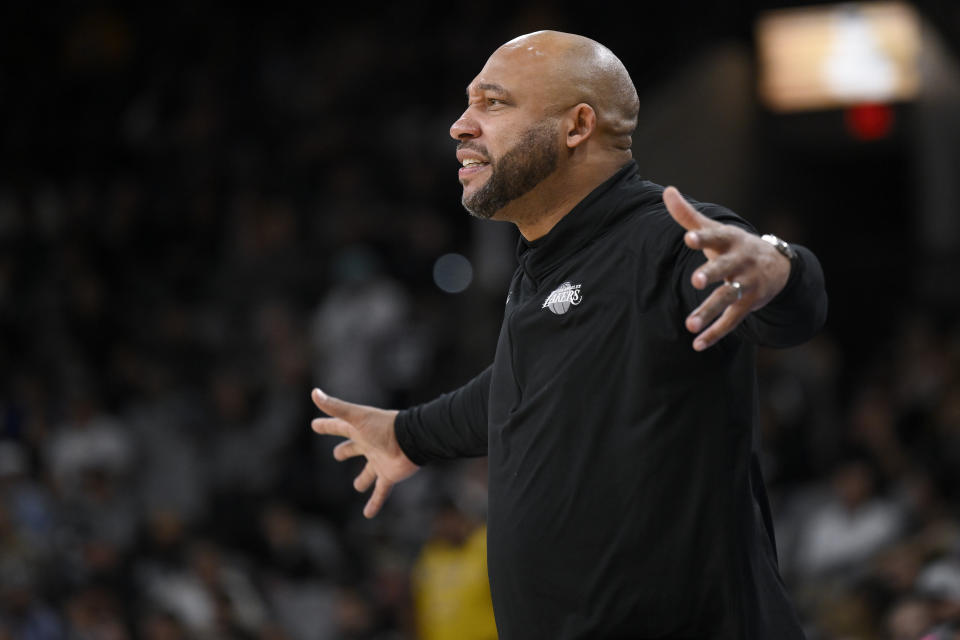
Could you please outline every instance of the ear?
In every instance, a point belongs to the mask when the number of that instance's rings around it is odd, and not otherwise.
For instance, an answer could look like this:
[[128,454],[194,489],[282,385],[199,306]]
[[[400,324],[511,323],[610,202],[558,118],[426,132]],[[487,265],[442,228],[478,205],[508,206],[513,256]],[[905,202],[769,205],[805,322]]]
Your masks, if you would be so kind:
[[596,113],[593,107],[586,103],[580,103],[570,109],[567,124],[566,144],[568,148],[572,149],[578,146],[588,139],[596,129],[597,120]]

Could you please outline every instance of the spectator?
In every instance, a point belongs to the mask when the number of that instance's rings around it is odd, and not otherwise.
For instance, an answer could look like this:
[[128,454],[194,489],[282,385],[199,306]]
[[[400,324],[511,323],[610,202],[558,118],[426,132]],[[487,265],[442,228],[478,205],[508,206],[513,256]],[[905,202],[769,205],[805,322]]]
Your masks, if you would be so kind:
[[486,556],[486,530],[484,525],[470,518],[450,500],[445,500],[437,510],[430,537],[417,557],[412,574],[412,587],[417,636],[421,640],[491,640],[497,638],[497,633],[487,577]]
[[904,515],[895,502],[878,494],[876,473],[866,460],[854,457],[838,465],[831,478],[830,490],[811,514],[800,537],[798,555],[798,570],[807,578],[821,577],[849,570],[897,539],[904,527]]

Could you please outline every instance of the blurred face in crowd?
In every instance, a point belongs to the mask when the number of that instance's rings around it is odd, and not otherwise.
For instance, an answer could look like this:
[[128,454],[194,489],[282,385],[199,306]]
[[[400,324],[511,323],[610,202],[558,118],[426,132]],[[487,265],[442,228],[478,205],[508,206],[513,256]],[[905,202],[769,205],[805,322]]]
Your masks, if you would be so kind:
[[874,490],[874,477],[871,469],[865,463],[854,461],[843,465],[835,472],[833,480],[835,490],[845,507],[852,512],[871,498]]
[[525,41],[508,43],[495,52],[467,88],[468,107],[451,128],[450,135],[459,142],[457,156],[462,165],[458,177],[463,187],[462,204],[471,214],[481,218],[510,219],[505,209],[533,190],[555,171],[561,159],[562,137],[557,105],[560,92],[553,87],[556,63],[548,44]]

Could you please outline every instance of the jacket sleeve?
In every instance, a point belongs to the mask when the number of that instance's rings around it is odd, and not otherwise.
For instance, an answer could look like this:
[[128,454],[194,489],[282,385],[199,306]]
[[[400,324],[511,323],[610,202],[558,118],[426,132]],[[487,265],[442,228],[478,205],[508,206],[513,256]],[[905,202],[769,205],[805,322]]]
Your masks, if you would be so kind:
[[426,403],[398,412],[395,423],[395,433],[400,447],[411,461],[419,466],[432,461],[466,457],[475,457],[487,455],[488,430],[487,425],[489,391],[492,365],[461,387]]
[[[788,347],[798,345],[812,338],[824,325],[827,313],[827,297],[821,265],[813,252],[803,246],[792,244],[799,257],[792,262],[790,276],[783,290],[765,306],[749,314],[733,333],[746,341],[766,347]],[[701,290],[695,289],[690,282],[693,272],[706,260],[702,252],[690,250],[684,244],[681,249],[681,295],[685,298],[688,313],[705,300],[717,285]],[[722,206],[697,206],[706,215],[721,222],[738,225],[749,233],[758,233],[751,225]],[[679,243],[683,243],[681,232]]]

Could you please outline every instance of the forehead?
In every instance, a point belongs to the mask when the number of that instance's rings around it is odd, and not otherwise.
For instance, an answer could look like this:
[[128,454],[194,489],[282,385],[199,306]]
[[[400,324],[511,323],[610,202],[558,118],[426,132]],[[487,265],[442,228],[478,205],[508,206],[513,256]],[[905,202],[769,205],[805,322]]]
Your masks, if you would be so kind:
[[508,94],[515,97],[530,98],[548,98],[553,81],[553,74],[548,60],[544,53],[533,47],[502,47],[492,54],[482,69],[467,87],[468,93],[485,91]]

